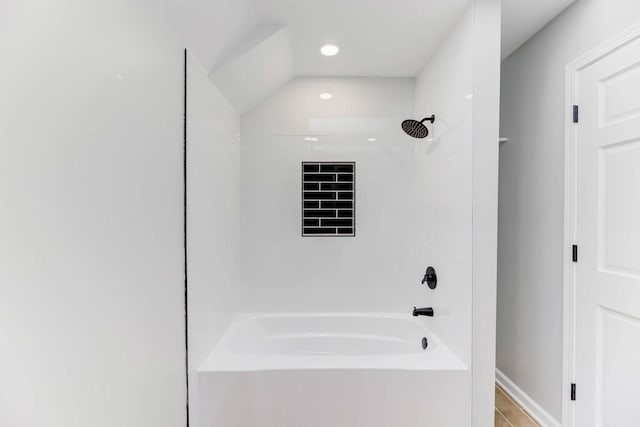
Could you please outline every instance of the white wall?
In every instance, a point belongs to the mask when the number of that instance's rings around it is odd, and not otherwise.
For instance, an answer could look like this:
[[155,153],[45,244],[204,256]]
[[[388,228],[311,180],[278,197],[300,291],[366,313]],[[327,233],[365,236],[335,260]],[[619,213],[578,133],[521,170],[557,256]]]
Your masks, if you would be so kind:
[[[413,116],[413,79],[303,78],[294,80],[266,102],[242,117],[242,284],[246,311],[378,311],[409,312],[413,306],[423,303],[416,297],[426,293],[418,284],[426,267],[424,259],[417,265],[413,264],[411,241],[413,162],[413,140],[404,135],[400,127],[401,121]],[[301,237],[301,161],[356,161],[356,237]],[[319,94],[327,91],[334,94],[334,100],[319,100]],[[303,141],[307,135],[317,135],[319,142]],[[374,143],[367,138],[378,138]]]
[[188,72],[187,130],[188,228],[188,274],[189,322],[190,422],[197,426],[197,378],[196,371],[236,314],[238,303],[236,297],[239,271],[240,171],[239,116],[208,78],[207,73],[193,56],[189,53],[187,66]]
[[134,1],[11,0],[2,2],[0,20],[0,202],[0,425],[16,427],[180,426],[185,424],[185,403],[182,226],[182,48],[151,8]]
[[425,291],[417,303],[437,306],[449,312],[444,315],[436,315],[433,320],[433,328],[468,365],[471,361],[471,312],[472,282],[471,270],[472,252],[472,204],[473,58],[473,6],[469,8],[462,19],[416,79],[415,110],[416,117],[423,118],[435,113],[436,119],[429,137],[424,140],[415,140],[413,144],[415,168],[413,191],[416,204],[411,208],[414,215],[415,250],[419,253],[422,260],[435,267],[439,278],[438,287],[432,291]]
[[501,0],[474,0],[474,84],[473,121],[473,196],[473,244],[472,275],[473,279],[472,316],[473,329],[472,334],[472,374],[473,404],[472,414],[474,427],[494,427],[496,315],[498,203],[498,161],[500,72]]
[[497,368],[557,420],[561,420],[563,388],[562,375],[563,185],[565,99],[565,65],[592,47],[640,20],[640,3],[635,0],[580,0],[573,5],[502,63],[501,136],[508,137],[511,143],[503,145],[500,151],[500,179],[498,300]]
[[[427,297],[435,306],[450,311],[447,315],[434,318],[433,328],[472,369],[472,388],[465,393],[472,405],[472,419],[469,425],[485,427],[493,426],[493,383],[495,364],[495,324],[498,164],[498,107],[500,39],[500,2],[495,0],[476,0],[451,34],[418,77],[416,83],[416,116],[426,116],[435,111],[436,119],[431,138],[415,144],[415,194],[417,218],[413,225],[418,231],[421,256],[436,265],[439,273],[439,287]],[[461,400],[466,396],[461,390]]]
[[235,289],[238,279],[239,262],[240,186],[240,168],[239,116],[210,81],[206,72],[193,56],[188,54],[188,125],[187,129],[188,151],[188,221],[189,287],[190,367],[195,370],[209,352],[236,312],[233,307]]

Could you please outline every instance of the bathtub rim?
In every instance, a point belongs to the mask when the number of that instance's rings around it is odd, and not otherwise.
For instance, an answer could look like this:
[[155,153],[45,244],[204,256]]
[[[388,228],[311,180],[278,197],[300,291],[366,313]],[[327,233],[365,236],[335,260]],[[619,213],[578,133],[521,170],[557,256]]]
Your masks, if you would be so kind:
[[[251,312],[237,314],[230,323],[222,336],[196,371],[200,374],[223,372],[251,372],[306,369],[311,370],[347,370],[351,369],[362,370],[372,369],[399,370],[469,370],[469,366],[464,363],[423,321],[415,320],[408,314],[403,313],[349,312]],[[326,317],[335,318],[361,318],[397,319],[419,324],[426,337],[434,344],[432,350],[418,353],[357,355],[349,354],[314,355],[234,353],[229,350],[228,344],[238,330],[240,325],[253,320],[276,318],[295,318],[293,317],[314,318]]]

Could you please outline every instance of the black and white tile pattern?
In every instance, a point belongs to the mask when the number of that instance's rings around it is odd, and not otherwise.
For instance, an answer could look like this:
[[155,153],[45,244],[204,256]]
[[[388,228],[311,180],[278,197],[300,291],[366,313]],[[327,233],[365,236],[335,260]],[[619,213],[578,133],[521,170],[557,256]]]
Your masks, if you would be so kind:
[[355,236],[355,162],[302,162],[302,236]]

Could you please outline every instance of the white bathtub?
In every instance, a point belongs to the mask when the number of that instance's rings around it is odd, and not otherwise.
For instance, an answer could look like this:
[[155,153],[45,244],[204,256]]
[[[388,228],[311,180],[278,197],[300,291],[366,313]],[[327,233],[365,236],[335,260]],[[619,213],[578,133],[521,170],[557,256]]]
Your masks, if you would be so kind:
[[[396,427],[410,426],[461,427],[470,425],[470,377],[468,367],[436,336],[425,327],[425,320],[405,314],[244,314],[237,317],[198,371],[198,390],[199,426],[204,427]],[[427,337],[428,348],[422,349],[422,337]]]

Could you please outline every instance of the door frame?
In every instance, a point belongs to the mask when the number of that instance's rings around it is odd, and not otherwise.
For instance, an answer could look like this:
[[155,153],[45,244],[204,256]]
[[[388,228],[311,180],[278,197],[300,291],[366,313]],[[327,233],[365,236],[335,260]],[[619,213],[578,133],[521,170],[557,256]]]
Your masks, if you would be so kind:
[[562,393],[563,405],[562,425],[566,427],[575,427],[575,407],[570,399],[571,389],[571,383],[575,383],[576,313],[576,264],[572,260],[572,245],[578,244],[577,223],[577,128],[573,122],[573,106],[579,104],[578,74],[586,68],[640,38],[640,24],[636,24],[588,51],[566,65],[565,74],[565,136],[564,159],[564,190],[563,285],[563,389]]

